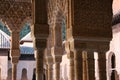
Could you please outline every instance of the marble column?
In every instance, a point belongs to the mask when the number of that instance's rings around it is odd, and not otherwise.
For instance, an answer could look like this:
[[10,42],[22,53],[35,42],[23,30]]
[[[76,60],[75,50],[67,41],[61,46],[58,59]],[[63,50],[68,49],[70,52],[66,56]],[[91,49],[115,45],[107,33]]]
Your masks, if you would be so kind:
[[60,80],[60,62],[55,62],[54,65],[54,80]]
[[99,80],[99,72],[98,59],[98,53],[96,52],[94,52],[95,65],[95,80]]
[[60,65],[62,58],[62,56],[60,55],[57,55],[53,56],[53,80],[60,80]]
[[35,52],[34,55],[35,53],[36,65],[36,80],[43,80],[43,65],[44,59],[43,61],[44,56],[44,52],[47,44],[47,39],[49,32],[49,26],[46,24],[35,24],[31,26],[31,30],[32,34],[33,44]]
[[35,50],[35,54],[36,58],[35,56],[36,60],[36,80],[43,80],[43,57],[44,49],[37,49]]
[[69,59],[70,61],[69,65],[70,69],[69,76],[68,75],[69,80],[74,80],[74,59]]
[[47,70],[48,68],[47,73],[48,71],[47,76],[48,74],[48,80],[53,80],[53,60],[52,56],[47,56],[46,58]]
[[48,64],[48,80],[53,80],[53,64]]
[[[53,58],[54,67],[53,68],[54,73],[53,71],[54,74],[52,75],[54,75],[53,78],[55,80],[60,80],[60,65],[62,58],[63,51],[62,40],[62,19],[58,18],[56,18],[55,26],[53,28],[53,35],[52,33],[53,38],[53,42],[54,42],[51,49],[51,53]],[[62,15],[57,14],[56,17],[60,16]]]
[[92,50],[88,50],[87,52],[87,56],[88,68],[88,74],[89,80],[95,80],[95,65],[94,54],[94,50],[90,49]]
[[10,54],[12,66],[12,80],[17,80],[17,64],[19,60],[20,53],[19,46],[19,38],[20,34],[19,36],[19,31],[15,30],[16,31],[12,31],[11,34],[11,41]]
[[[109,50],[108,48],[103,46],[104,42],[106,45],[110,45],[108,44],[112,38],[111,24],[112,18],[112,0],[111,0],[108,2],[105,0],[100,3],[98,1],[97,3],[94,1],[90,1],[76,0],[72,0],[69,5],[68,8],[72,9],[67,11],[71,13],[71,14],[68,15],[68,17],[72,18],[67,20],[70,20],[68,24],[70,25],[68,26],[73,28],[71,30],[72,36],[69,38],[73,37],[74,39],[74,44],[73,44],[75,51],[76,49],[75,58],[75,73],[76,79],[74,80],[82,80],[82,76],[81,74],[83,67],[82,69],[81,58],[81,53],[80,48],[82,51],[82,49],[84,50],[89,48],[89,50],[94,49],[100,49],[97,51],[101,53],[98,53],[99,60],[99,64],[100,80],[106,80],[106,61],[105,52],[102,51],[106,50],[104,49]],[[93,54],[92,54],[88,52],[88,59],[91,61],[88,61],[89,76],[90,80],[95,80],[94,73],[94,59]],[[107,4],[103,6],[100,6],[104,4],[105,3]],[[90,7],[91,5],[92,3],[92,7]],[[88,14],[90,15],[87,15]],[[98,15],[95,15],[96,14]],[[101,15],[103,16],[100,16]],[[99,21],[96,21],[97,20]],[[101,51],[103,52],[100,52]]]
[[75,80],[82,80],[83,76],[82,75],[83,68],[82,70],[82,50],[77,50],[79,49],[76,50],[74,55],[75,55],[74,63],[75,67],[74,66],[75,72]]
[[68,53],[67,54],[69,61],[69,74],[68,79],[70,80],[74,80],[75,76],[74,78],[74,52],[71,51]]
[[[47,1],[45,0],[32,0],[32,9],[33,15],[32,13],[33,23],[31,27],[32,37],[35,51],[36,59],[36,80],[43,80],[43,60],[44,56],[43,52],[44,54],[44,49],[45,49],[47,44],[47,40],[49,33],[48,17],[47,8]],[[41,8],[40,6],[41,4]]]
[[46,67],[45,72],[45,79],[48,80],[48,66],[49,65],[45,64]]
[[106,54],[105,53],[107,52],[102,51],[100,52],[98,52],[98,59],[99,71],[99,80],[107,80],[106,69]]
[[[46,53],[46,58],[47,70],[48,68],[47,72],[48,78],[46,79],[51,80],[53,80],[53,58],[51,54],[51,47],[53,42],[52,41],[52,28],[49,28],[49,36],[47,40],[47,44]],[[52,26],[52,25],[51,24],[51,26]]]
[[87,56],[87,52],[85,51],[82,52],[82,56],[83,62],[82,60],[83,70],[83,79],[81,80],[89,80],[88,71],[88,65]]
[[12,63],[12,80],[18,80],[16,79],[17,77],[16,78],[17,71],[17,64],[16,63]]
[[[60,64],[62,59],[62,55],[59,55],[62,53],[62,49],[60,48],[54,49],[54,47],[52,51],[54,51],[54,52],[58,54],[53,55],[55,54],[51,55],[53,56],[53,64],[54,62],[53,67],[53,80],[60,80]],[[53,53],[53,52],[52,52],[52,53]]]

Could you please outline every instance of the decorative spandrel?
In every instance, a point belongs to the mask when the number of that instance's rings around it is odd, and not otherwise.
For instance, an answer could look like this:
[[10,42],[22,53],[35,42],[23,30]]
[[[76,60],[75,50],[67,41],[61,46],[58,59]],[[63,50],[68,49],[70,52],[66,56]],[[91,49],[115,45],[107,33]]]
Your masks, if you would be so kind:
[[19,27],[21,29],[20,27],[23,27],[21,25],[23,21],[27,18],[31,18],[32,5],[31,0],[0,0],[0,19],[1,17],[3,21],[8,23],[6,24],[10,27]]

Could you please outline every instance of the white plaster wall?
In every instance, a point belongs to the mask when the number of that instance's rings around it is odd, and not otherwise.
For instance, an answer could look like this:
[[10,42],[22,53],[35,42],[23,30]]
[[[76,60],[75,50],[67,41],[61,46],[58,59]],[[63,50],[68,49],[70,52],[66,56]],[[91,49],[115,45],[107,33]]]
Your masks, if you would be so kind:
[[[116,57],[116,69],[120,75],[120,24],[118,24],[112,27],[116,27],[113,29],[113,38],[110,45],[110,51],[114,53]],[[119,31],[116,31],[117,30]]]
[[1,74],[1,79],[3,80],[7,79],[7,75],[8,65],[8,56],[0,56],[0,62]]
[[[23,69],[25,68],[27,71],[27,76],[28,80],[32,80],[33,75],[33,71],[35,67],[36,69],[36,62],[34,61],[28,60],[30,61],[25,60],[27,61],[20,60],[17,66],[17,80],[21,80],[22,72]],[[9,68],[12,68],[11,63],[9,60]]]
[[112,6],[113,10],[113,14],[116,14],[119,10],[120,12],[120,0],[113,0],[113,8]]
[[109,59],[110,59],[110,55],[112,55],[111,51],[112,52],[115,54],[116,62],[116,68],[115,69],[118,73],[120,76],[120,24],[115,25],[113,27],[113,31],[112,29],[113,33],[113,37],[111,42],[110,43],[110,49],[108,53],[107,54],[107,69],[109,77],[111,76],[111,63]]

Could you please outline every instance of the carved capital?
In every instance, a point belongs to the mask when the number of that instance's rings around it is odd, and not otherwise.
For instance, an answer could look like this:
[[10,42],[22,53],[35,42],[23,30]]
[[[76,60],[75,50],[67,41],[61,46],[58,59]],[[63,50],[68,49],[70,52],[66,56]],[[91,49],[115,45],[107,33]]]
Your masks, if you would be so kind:
[[54,55],[53,58],[53,62],[56,63],[61,63],[62,59],[62,55]]
[[45,49],[47,44],[47,39],[42,39],[34,38],[33,43],[34,48],[37,49]]
[[45,49],[43,48],[36,48],[34,52],[35,55],[33,56],[37,59],[43,60],[44,53]]
[[20,55],[20,50],[18,49],[14,49],[10,50],[10,56],[13,57],[19,57]]
[[55,44],[53,45],[58,46],[62,46],[62,24],[58,23],[57,22],[53,30],[53,37],[54,35],[53,39],[54,37],[54,42]]
[[53,64],[53,57],[51,56],[47,56],[46,58],[46,62],[49,66],[49,64]]
[[71,52],[67,53],[67,57],[70,59],[74,59],[74,52],[73,51],[69,51]]
[[12,31],[11,34],[11,49],[19,49],[19,43],[20,37],[19,39],[20,35],[19,33],[21,32],[16,31]]
[[19,57],[13,57],[15,56],[11,57],[11,61],[13,64],[17,64],[19,60]]
[[49,34],[49,25],[47,24],[33,24],[31,27],[32,32],[31,30],[32,34],[31,34],[33,38],[46,39],[47,39],[47,38]]
[[63,48],[62,47],[58,47],[56,46],[51,48],[51,52],[52,56],[54,56],[59,55],[57,56],[61,55],[59,56],[63,55]]
[[79,38],[75,38],[74,41],[74,45],[75,49],[89,50],[96,51],[101,51],[99,50],[105,51],[109,50],[109,47],[110,39],[106,38],[88,38],[90,37],[86,38],[78,37]]

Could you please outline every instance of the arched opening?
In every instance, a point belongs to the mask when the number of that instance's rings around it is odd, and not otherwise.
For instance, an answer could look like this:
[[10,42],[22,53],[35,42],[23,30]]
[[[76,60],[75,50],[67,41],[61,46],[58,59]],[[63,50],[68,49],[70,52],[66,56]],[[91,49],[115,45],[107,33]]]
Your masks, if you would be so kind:
[[27,70],[24,68],[22,71],[22,73],[21,80],[28,80],[27,75]]
[[62,40],[65,41],[66,39],[66,21],[67,20],[63,19],[62,26]]
[[111,67],[114,68],[115,68],[115,55],[113,54],[111,58]]
[[21,39],[32,30],[30,28],[30,25],[27,23],[26,22],[22,29],[20,33],[20,39]]
[[10,32],[8,28],[1,22],[0,23],[0,30],[1,30],[7,34],[10,35]]
[[33,41],[31,35],[31,29],[29,24],[27,22],[23,27],[20,33],[20,59],[23,60],[35,60],[34,55]]
[[111,80],[116,80],[115,74],[116,76],[115,69],[115,57],[114,53],[111,57],[111,66],[112,70],[111,75]]
[[33,70],[33,75],[32,80],[36,80],[36,69]]
[[8,71],[8,75],[7,80],[12,80],[12,69],[11,67]]
[[9,27],[5,27],[7,26],[3,24],[5,23],[0,22],[0,53],[3,54],[4,52],[4,55],[9,56],[10,42],[10,32],[8,28]]

